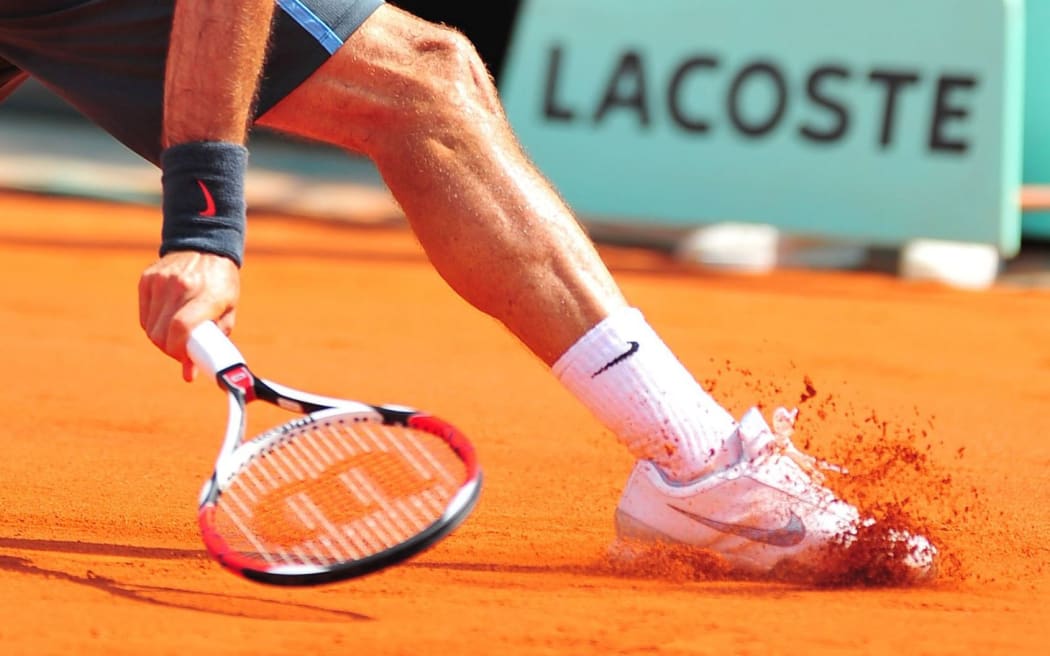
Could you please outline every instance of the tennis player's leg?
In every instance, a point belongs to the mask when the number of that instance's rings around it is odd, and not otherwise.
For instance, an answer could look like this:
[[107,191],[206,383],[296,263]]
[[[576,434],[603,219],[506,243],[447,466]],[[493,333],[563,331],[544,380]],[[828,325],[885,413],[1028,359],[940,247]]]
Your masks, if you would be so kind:
[[[848,546],[864,523],[856,509],[825,488],[813,460],[797,451],[787,433],[775,434],[755,410],[739,424],[701,388],[637,311],[631,308],[568,206],[526,156],[508,124],[490,76],[470,43],[461,34],[422,21],[393,7],[383,5],[316,72],[259,120],[264,125],[366,154],[374,160],[437,270],[462,297],[503,323],[553,369],[560,379],[639,459],[615,514],[619,531],[626,537],[682,543],[712,549],[726,556],[734,567],[765,573],[784,561],[819,568],[821,554],[831,546]],[[921,576],[929,571],[935,550],[923,539],[901,534],[894,539],[908,566]]]
[[[470,44],[460,34],[420,21],[377,0],[282,0],[257,107],[265,125],[367,154],[375,160],[438,270],[465,299],[499,319],[555,371],[559,378],[639,458],[616,515],[625,532],[712,548],[722,552],[724,532],[714,528],[715,541],[687,513],[703,516],[723,507],[733,512],[752,510],[750,495],[765,488],[762,479],[790,478],[816,498],[829,494],[806,470],[792,471],[784,459],[774,466],[760,464],[757,447],[767,442],[771,432],[751,417],[741,427],[700,387],[635,309],[630,308],[567,206],[525,156],[506,123],[492,82]],[[0,56],[46,84],[145,159],[158,162],[164,63],[172,2],[143,4],[134,0],[95,0],[69,4],[67,10],[40,12],[38,24],[11,39],[0,33]],[[764,502],[779,504],[777,511],[805,517],[810,535],[841,538],[855,528],[856,520],[795,503],[783,490]],[[763,542],[746,538],[745,550],[760,569],[795,552],[766,549]],[[725,465],[751,466],[755,476],[742,489],[723,473]],[[52,49],[45,26],[64,30],[64,49]],[[689,501],[672,513],[662,512],[671,498]],[[770,510],[757,519],[776,523],[780,517]]]
[[689,478],[732,461],[737,454],[726,446],[736,422],[698,384],[636,310],[631,309],[596,250],[567,205],[526,156],[508,124],[491,77],[471,44],[458,32],[425,22],[386,4],[378,9],[318,71],[261,118],[260,124],[369,155],[375,163],[437,270],[463,298],[498,319],[556,372],[563,381],[639,457],[654,459],[677,478]]
[[509,131],[488,72],[468,42],[458,34],[411,17],[390,5],[378,10],[319,71],[260,120],[261,124],[339,145],[372,157],[437,269],[456,291],[476,306],[500,320],[550,365],[589,328],[626,303],[561,198],[528,162]]

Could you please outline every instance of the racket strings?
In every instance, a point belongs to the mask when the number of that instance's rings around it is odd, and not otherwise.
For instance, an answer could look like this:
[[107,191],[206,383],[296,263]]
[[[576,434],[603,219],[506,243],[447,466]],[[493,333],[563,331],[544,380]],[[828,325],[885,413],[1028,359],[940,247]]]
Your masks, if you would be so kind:
[[243,466],[218,498],[215,525],[232,549],[276,565],[324,565],[361,559],[382,552],[413,537],[440,519],[466,477],[466,466],[443,439],[421,430],[377,423],[332,421],[297,427],[290,435]]

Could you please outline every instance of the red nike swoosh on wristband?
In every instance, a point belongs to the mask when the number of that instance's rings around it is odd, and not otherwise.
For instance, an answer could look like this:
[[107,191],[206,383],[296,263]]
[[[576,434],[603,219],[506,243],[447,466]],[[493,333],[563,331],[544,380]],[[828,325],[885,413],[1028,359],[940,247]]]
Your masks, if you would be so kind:
[[205,209],[199,212],[200,216],[209,217],[214,217],[216,213],[216,208],[214,200],[210,192],[202,181],[198,179],[197,182],[203,194],[205,202]]

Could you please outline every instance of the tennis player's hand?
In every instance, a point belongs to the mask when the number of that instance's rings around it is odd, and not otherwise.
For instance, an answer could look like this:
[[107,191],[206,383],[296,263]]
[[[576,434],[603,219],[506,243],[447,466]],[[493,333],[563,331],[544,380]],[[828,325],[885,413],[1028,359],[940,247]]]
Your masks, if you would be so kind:
[[193,380],[196,370],[186,351],[186,343],[193,328],[208,320],[215,321],[227,335],[231,332],[235,319],[235,309],[239,296],[239,270],[232,260],[222,256],[192,251],[177,251],[167,253],[144,271],[139,282],[139,317],[141,326],[151,341],[165,353],[183,364],[183,378],[187,381]]

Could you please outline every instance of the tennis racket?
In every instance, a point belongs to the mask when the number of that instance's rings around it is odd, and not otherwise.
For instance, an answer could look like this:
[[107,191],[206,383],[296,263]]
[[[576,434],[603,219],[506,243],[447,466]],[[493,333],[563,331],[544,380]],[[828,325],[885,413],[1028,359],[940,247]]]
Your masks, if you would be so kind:
[[[203,541],[209,553],[224,567],[248,579],[269,584],[299,586],[326,583],[357,577],[391,566],[421,552],[447,535],[469,515],[480,493],[481,475],[471,442],[448,422],[407,407],[388,405],[379,406],[305,393],[255,376],[236,347],[214,322],[205,322],[192,331],[188,344],[189,355],[202,372],[214,376],[228,397],[228,420],[224,440],[212,474],[201,491],[198,519]],[[275,405],[301,416],[245,440],[247,405],[256,400]]]

